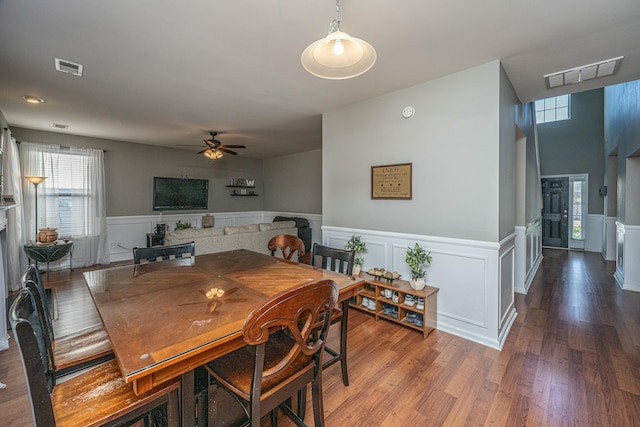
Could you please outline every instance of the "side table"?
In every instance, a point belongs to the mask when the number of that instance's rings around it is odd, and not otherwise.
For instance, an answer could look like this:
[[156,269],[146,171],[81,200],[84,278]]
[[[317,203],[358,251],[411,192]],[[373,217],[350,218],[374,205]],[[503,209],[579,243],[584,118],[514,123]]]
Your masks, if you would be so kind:
[[156,233],[148,233],[146,234],[147,242],[147,248],[164,245],[164,234]]
[[46,262],[47,266],[47,276],[49,273],[49,266],[50,262],[59,260],[68,254],[70,254],[70,269],[72,269],[72,262],[73,242],[70,240],[59,240],[53,243],[44,244],[40,243],[30,243],[24,245],[24,250],[29,260],[30,264],[32,259],[36,262]]

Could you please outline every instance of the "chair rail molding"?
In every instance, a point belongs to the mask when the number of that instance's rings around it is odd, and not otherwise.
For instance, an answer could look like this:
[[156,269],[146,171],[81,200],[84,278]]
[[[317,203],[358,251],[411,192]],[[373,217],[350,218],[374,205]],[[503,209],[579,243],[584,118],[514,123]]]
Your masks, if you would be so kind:
[[322,244],[342,248],[353,234],[361,235],[368,249],[364,256],[363,272],[376,266],[400,273],[402,278],[409,278],[410,271],[405,261],[405,253],[408,246],[418,243],[434,257],[427,271],[427,284],[439,288],[438,297],[437,329],[447,332],[496,349],[501,349],[517,314],[514,303],[514,273],[515,233],[499,242],[490,242],[360,229],[326,226],[322,226]]

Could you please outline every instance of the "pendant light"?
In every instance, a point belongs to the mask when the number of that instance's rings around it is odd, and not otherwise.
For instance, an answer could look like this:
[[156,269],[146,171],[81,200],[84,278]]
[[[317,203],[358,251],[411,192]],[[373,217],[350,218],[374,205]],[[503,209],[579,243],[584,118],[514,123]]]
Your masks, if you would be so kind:
[[340,30],[340,11],[339,0],[336,0],[336,8],[337,16],[329,25],[328,35],[324,38],[310,44],[303,52],[301,58],[302,66],[310,73],[318,77],[335,80],[346,79],[358,76],[366,72],[375,64],[377,56],[375,49],[366,41],[353,37]]

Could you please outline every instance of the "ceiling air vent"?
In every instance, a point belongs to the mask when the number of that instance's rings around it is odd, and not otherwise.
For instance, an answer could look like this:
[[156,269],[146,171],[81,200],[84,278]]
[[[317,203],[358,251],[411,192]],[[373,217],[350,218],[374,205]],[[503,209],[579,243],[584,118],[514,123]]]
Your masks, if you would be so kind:
[[53,123],[53,127],[57,128],[58,129],[68,129],[69,127],[69,125],[57,123]]
[[55,64],[56,70],[78,76],[82,76],[83,69],[83,65],[79,64],[66,60],[58,58],[55,58]]
[[579,83],[591,79],[598,78],[615,74],[619,70],[623,56],[618,57],[566,70],[545,75],[544,77],[547,88],[553,88],[565,85]]

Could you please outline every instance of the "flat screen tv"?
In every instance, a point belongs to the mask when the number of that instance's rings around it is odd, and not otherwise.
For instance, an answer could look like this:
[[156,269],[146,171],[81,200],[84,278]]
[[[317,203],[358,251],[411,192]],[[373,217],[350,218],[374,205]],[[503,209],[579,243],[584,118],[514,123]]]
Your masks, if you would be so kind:
[[153,210],[158,211],[181,210],[204,210],[208,209],[208,187],[209,181],[206,179],[195,179],[154,177],[153,184]]

